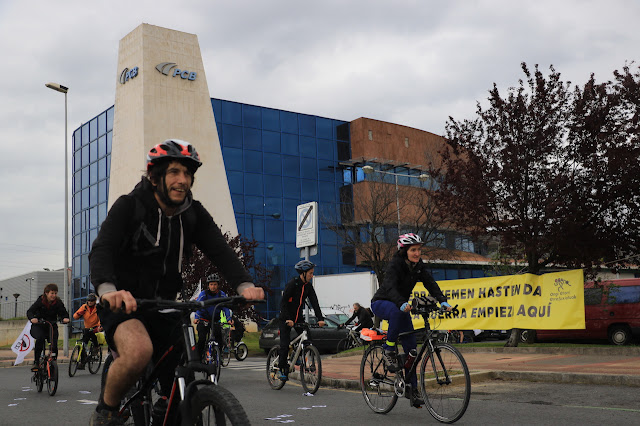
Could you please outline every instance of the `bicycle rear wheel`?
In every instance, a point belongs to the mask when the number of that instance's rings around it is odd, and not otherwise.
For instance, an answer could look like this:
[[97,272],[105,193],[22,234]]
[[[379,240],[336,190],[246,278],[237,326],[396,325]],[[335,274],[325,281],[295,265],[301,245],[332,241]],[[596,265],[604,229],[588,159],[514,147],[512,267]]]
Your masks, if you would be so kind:
[[69,377],[73,377],[77,371],[79,359],[80,359],[80,354],[81,346],[77,345],[74,348],[70,358],[69,359],[69,364],[68,371]]
[[91,374],[96,374],[101,366],[102,360],[102,347],[99,345],[95,346],[90,341],[88,348],[87,361],[88,359],[88,367]]
[[58,386],[58,367],[56,359],[51,359],[47,364],[47,374],[48,372],[47,381],[47,389],[50,396],[54,396],[57,390]]
[[268,354],[267,359],[267,363],[266,372],[268,381],[272,389],[277,390],[281,389],[284,386],[285,382],[279,379],[278,375],[279,367],[279,347],[276,346],[271,349]]
[[224,425],[228,424],[237,425],[246,425],[250,424],[248,417],[241,404],[233,394],[221,386],[210,385],[198,389],[193,396],[190,402],[192,416],[195,424],[204,426],[213,425]]
[[382,414],[387,413],[395,406],[398,398],[394,388],[395,378],[395,373],[387,372],[383,359],[383,347],[380,345],[370,345],[363,355],[360,368],[360,382],[362,393],[366,403],[374,412]]
[[248,354],[248,348],[246,344],[242,342],[240,342],[236,347],[234,351],[235,357],[238,361],[242,361],[246,359]]
[[419,381],[420,390],[425,400],[426,405],[431,415],[437,420],[444,423],[452,423],[460,419],[468,407],[471,391],[471,385],[469,372],[466,362],[458,349],[447,343],[437,343],[434,348],[435,352],[422,360]]
[[318,389],[321,383],[322,371],[321,358],[318,349],[312,345],[308,345],[304,347],[300,372],[300,378],[303,388],[309,393],[314,394]]
[[337,346],[337,353],[343,352],[344,351],[348,349],[349,343],[348,338],[343,338],[345,339],[340,340]]

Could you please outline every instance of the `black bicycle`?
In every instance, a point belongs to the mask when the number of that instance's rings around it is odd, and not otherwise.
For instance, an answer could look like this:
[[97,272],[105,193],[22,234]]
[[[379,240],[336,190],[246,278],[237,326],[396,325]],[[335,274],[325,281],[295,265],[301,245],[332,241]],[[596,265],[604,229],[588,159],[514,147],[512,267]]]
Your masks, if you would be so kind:
[[[179,302],[167,300],[155,300],[135,299],[139,309],[162,311],[181,312],[183,341],[175,344],[184,344],[184,350],[181,363],[175,370],[175,376],[166,411],[162,419],[154,418],[153,405],[157,399],[159,373],[166,368],[165,362],[169,353],[177,349],[174,344],[169,348],[156,364],[148,367],[143,375],[121,403],[119,415],[127,420],[126,424],[143,425],[158,424],[185,425],[224,425],[228,422],[233,425],[249,424],[248,418],[242,406],[233,394],[215,383],[216,367],[201,362],[201,355],[197,351],[195,343],[195,333],[189,317],[191,312],[225,302],[231,302],[236,305],[264,302],[260,300],[247,300],[240,296],[211,299],[204,301],[187,301]],[[106,375],[115,356],[110,354],[105,362],[102,385],[104,387]],[[195,373],[206,373],[208,379],[195,379]]]
[[54,396],[58,388],[59,370],[56,358],[52,352],[53,338],[53,323],[41,318],[37,320],[39,324],[47,324],[49,328],[49,334],[48,343],[43,349],[39,359],[38,370],[34,372],[32,379],[36,384],[37,391],[42,392],[45,382],[47,385],[47,391],[50,396]]
[[[374,412],[383,414],[389,412],[395,405],[399,396],[411,395],[410,405],[414,405],[412,389],[407,379],[417,372],[418,365],[420,365],[419,388],[429,412],[437,420],[444,423],[453,423],[462,417],[468,406],[471,393],[470,375],[466,362],[458,349],[448,343],[437,341],[437,333],[430,329],[428,319],[430,312],[442,312],[433,297],[416,297],[412,307],[412,313],[422,315],[426,328],[399,334],[400,340],[408,335],[420,333],[424,335],[423,344],[413,360],[406,361],[405,354],[398,355],[400,365],[405,367],[394,373],[389,371],[383,355],[383,347],[379,345],[371,345],[364,353],[360,369],[360,382],[362,393],[367,404]],[[406,376],[403,372],[407,369]]]
[[[86,346],[82,339],[78,339],[70,356],[69,361],[68,373],[70,377],[74,376],[78,369],[83,369],[87,364],[91,374],[96,374],[101,366],[102,360],[102,347],[99,343],[96,345],[90,340]],[[97,327],[93,327],[90,332],[98,335]]]

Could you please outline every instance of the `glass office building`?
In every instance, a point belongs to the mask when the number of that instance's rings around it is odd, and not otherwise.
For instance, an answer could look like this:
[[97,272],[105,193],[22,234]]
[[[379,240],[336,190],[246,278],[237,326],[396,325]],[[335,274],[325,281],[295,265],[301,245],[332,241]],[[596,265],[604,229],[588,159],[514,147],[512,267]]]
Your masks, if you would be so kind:
[[[279,310],[279,291],[295,274],[293,267],[300,259],[300,250],[295,247],[297,205],[316,200],[319,206],[319,218],[332,217],[344,207],[340,205],[340,191],[344,184],[344,174],[337,164],[350,158],[349,122],[221,100],[211,99],[239,233],[258,242],[255,260],[273,271],[271,286],[275,290],[275,297],[270,297],[266,313],[269,317]],[[114,108],[111,107],[73,132],[73,249],[72,296],[75,309],[92,289],[90,284],[88,255],[99,228],[107,213],[107,201]],[[316,274],[330,274],[354,271],[354,265],[345,264],[336,234],[319,223],[319,239],[318,254],[310,259],[319,265]],[[196,181],[196,187],[206,185],[201,181]]]
[[[264,315],[269,318],[278,313],[281,290],[295,274],[293,267],[300,258],[300,250],[296,248],[296,206],[303,203],[317,200],[319,212],[319,239],[318,254],[310,258],[317,265],[316,274],[332,274],[366,270],[355,266],[354,252],[341,247],[336,234],[323,224],[340,221],[341,215],[352,211],[353,184],[366,179],[360,166],[351,164],[350,122],[211,98],[238,230],[245,238],[257,240],[256,261],[274,272],[270,285],[275,291],[269,299]],[[112,106],[73,132],[72,287],[72,309],[77,309],[92,288],[90,283],[88,255],[101,223],[106,218],[114,111]],[[434,265],[432,272],[436,280],[481,277],[486,274],[481,266],[449,265],[439,263]],[[458,247],[461,236],[451,236],[451,248],[474,252],[473,248]],[[397,235],[395,224],[389,231],[389,242],[395,242]],[[409,175],[420,174],[420,170],[401,170]],[[398,183],[412,185],[418,179],[408,179]],[[203,186],[207,183],[197,179],[196,189]]]

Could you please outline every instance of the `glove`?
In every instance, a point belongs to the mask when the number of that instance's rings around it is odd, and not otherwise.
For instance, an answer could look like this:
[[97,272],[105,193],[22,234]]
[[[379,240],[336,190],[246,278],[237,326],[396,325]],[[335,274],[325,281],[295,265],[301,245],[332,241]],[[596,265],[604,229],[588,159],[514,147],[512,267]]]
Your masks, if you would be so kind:
[[408,302],[406,302],[401,305],[400,310],[403,312],[405,312],[406,308],[409,306]]
[[450,304],[446,302],[442,302],[441,305],[443,307],[447,308],[451,308],[451,305]]

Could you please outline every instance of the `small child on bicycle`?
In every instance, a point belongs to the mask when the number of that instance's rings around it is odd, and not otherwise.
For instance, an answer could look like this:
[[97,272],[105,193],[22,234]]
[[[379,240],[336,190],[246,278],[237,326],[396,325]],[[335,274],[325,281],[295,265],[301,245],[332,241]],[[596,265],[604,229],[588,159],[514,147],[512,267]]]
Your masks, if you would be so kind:
[[279,379],[284,381],[288,380],[289,367],[287,361],[288,351],[291,338],[291,330],[295,324],[304,322],[303,308],[307,297],[313,307],[320,328],[325,325],[324,318],[320,309],[316,293],[311,283],[313,277],[315,264],[307,260],[301,260],[294,267],[296,271],[299,275],[288,282],[282,294],[280,316],[280,341],[279,362],[280,374]]
[[[58,332],[57,321],[60,320],[65,324],[70,322],[69,314],[62,301],[58,296],[58,286],[54,283],[50,283],[45,286],[43,295],[38,298],[27,311],[27,316],[32,324],[31,329],[31,335],[35,340],[35,359],[32,371],[37,371],[40,357],[45,345],[45,340],[51,340],[52,348],[52,356],[56,357],[57,353]],[[53,330],[53,336],[51,339],[49,325],[45,323],[39,323],[39,319],[43,319],[51,323]]]
[[84,327],[82,341],[84,344],[81,356],[82,365],[77,367],[81,369],[84,368],[84,364],[86,359],[86,355],[85,351],[90,339],[93,344],[95,349],[98,345],[98,341],[95,332],[97,331],[101,331],[102,327],[101,327],[97,312],[97,305],[96,307],[97,298],[95,294],[92,293],[87,296],[87,302],[80,307],[73,315],[73,318],[77,320],[83,317],[84,321]]

